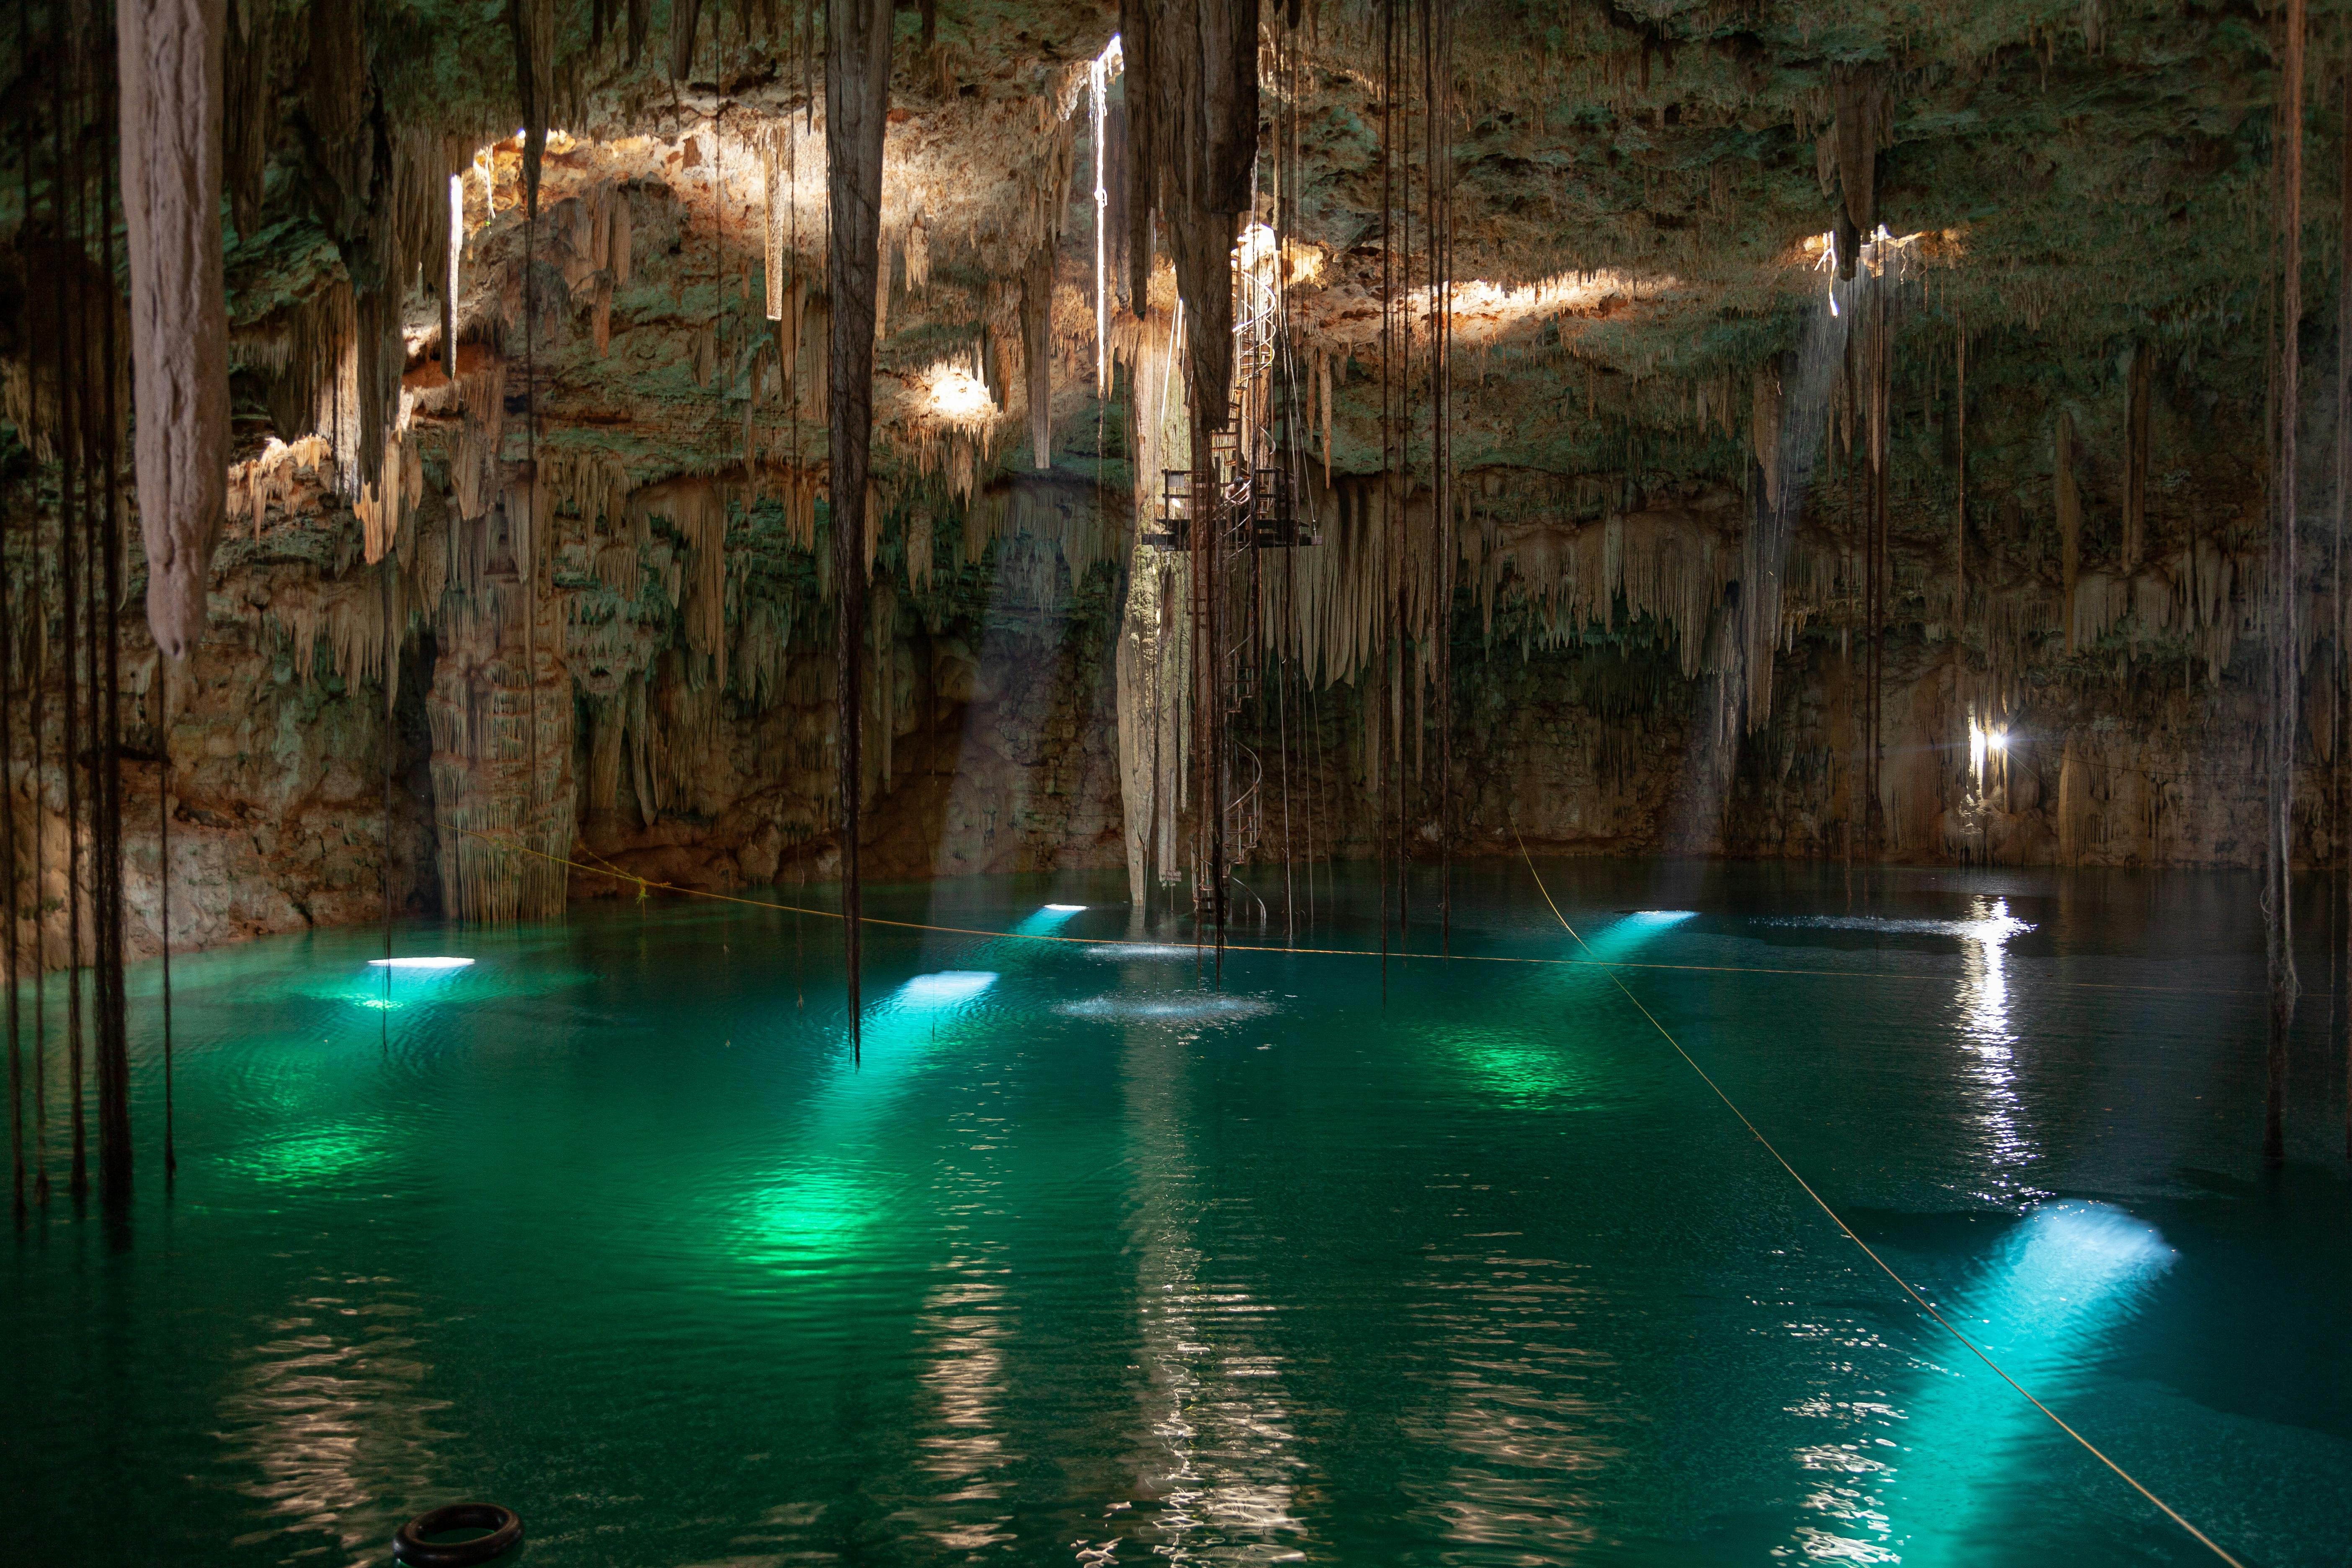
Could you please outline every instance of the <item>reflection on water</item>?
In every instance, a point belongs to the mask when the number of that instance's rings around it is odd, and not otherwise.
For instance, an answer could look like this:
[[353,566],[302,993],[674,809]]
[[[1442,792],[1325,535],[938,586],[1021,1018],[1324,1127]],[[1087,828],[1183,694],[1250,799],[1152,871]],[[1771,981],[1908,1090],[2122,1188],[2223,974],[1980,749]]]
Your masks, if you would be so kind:
[[1411,1489],[1433,1534],[1462,1545],[1508,1554],[1498,1561],[1545,1561],[1596,1538],[1594,1483],[1623,1450],[1602,1434],[1623,1391],[1608,1357],[1578,1345],[1577,1324],[1610,1304],[1562,1260],[1523,1253],[1498,1244],[1431,1260],[1440,1271],[1415,1283],[1430,1303],[1416,1318],[1433,1352],[1428,1409],[1405,1417],[1412,1438],[1449,1456],[1449,1462]]
[[954,1153],[937,1174],[933,1197],[945,1233],[955,1238],[915,1317],[915,1339],[931,1408],[919,1425],[918,1465],[933,1481],[928,1494],[892,1517],[952,1553],[980,1552],[1008,1545],[1014,1538],[1005,1502],[1005,1471],[1021,1458],[1007,1449],[1006,1342],[1017,1325],[1010,1321],[1002,1238],[990,1222],[995,1214],[1003,1178],[997,1166],[1006,1126],[991,1084],[971,1089],[949,1119]]
[[1139,1019],[1175,1023],[1192,1021],[1225,1021],[1265,1016],[1273,1011],[1272,1004],[1265,998],[1205,992],[1140,994],[1130,992],[1097,996],[1059,1005],[1056,1010],[1072,1017],[1109,1020]]
[[411,1328],[419,1310],[391,1279],[318,1280],[331,1292],[293,1300],[285,1313],[265,1323],[220,1404],[221,1437],[231,1461],[253,1475],[240,1489],[262,1504],[272,1526],[242,1533],[231,1546],[268,1545],[288,1556],[305,1555],[302,1538],[324,1536],[348,1563],[377,1562],[402,1518],[402,1500],[425,1494],[438,1471],[434,1445],[445,1436],[428,1419],[446,1403],[422,1398],[417,1391],[427,1371]]
[[1756,924],[1798,930],[1847,931],[1885,935],[1924,935],[1956,938],[1968,942],[1999,944],[2034,929],[2032,925],[2010,916],[2005,900],[1973,899],[1974,913],[1960,919],[1930,919],[1848,915],[1822,915],[1762,918]]
[[1307,1545],[1304,1524],[1293,1512],[1295,1485],[1306,1465],[1290,1424],[1273,1308],[1237,1285],[1219,1280],[1219,1263],[1202,1250],[1203,1208],[1220,1203],[1195,1167],[1182,1081],[1186,1041],[1156,1028],[1129,1029],[1121,1052],[1123,1101],[1134,1142],[1129,1228],[1135,1257],[1135,1318],[1148,1367],[1150,1429],[1158,1440],[1160,1461],[1137,1480],[1139,1508],[1118,1514],[1112,1540],[1133,1539],[1171,1563],[1267,1563],[1297,1559]]
[[2021,1130],[2016,1058],[2018,1040],[2011,1026],[2006,942],[2032,928],[2010,916],[2005,900],[1977,898],[1973,918],[1953,923],[1963,942],[1964,978],[1959,990],[1961,1022],[1959,1047],[1967,1060],[1966,1078],[1975,1102],[1970,1117],[1980,1130],[1981,1152],[1973,1167],[1981,1184],[1972,1195],[1992,1204],[2012,1204],[2038,1194],[2023,1179],[2024,1169],[2036,1159],[2036,1152]]
[[[390,1032],[350,994],[379,933],[321,933],[176,963],[178,1183],[145,1183],[118,1237],[58,1202],[15,1238],[0,1298],[0,1404],[13,1422],[0,1498],[27,1562],[377,1563],[393,1523],[428,1504],[486,1495],[524,1513],[539,1568],[938,1562],[1758,1564],[1790,1559],[2113,1568],[2187,1561],[2174,1531],[1875,1277],[1618,990],[1627,986],[1872,1245],[2053,1404],[2252,1562],[2332,1563],[2352,1533],[2352,1385],[2337,1321],[2352,1279],[2330,1066],[2301,1074],[2290,1136],[2326,1155],[2258,1184],[2259,997],[2120,989],[2170,978],[2179,948],[2259,963],[2259,931],[2206,882],[2161,880],[2166,921],[2107,921],[2097,884],[2043,900],[2030,878],[1869,897],[1736,868],[1662,892],[1651,868],[1546,866],[1563,913],[1602,964],[1392,963],[1242,950],[1197,973],[1188,925],[1127,909],[1118,873],[871,892],[877,914],[998,931],[1044,918],[1067,944],[875,929],[863,1059],[853,1058],[826,947],[774,915],[629,908],[520,934],[404,932],[402,951],[477,954],[474,967],[395,986]],[[1496,959],[1582,958],[1517,866],[1456,868],[1454,950]],[[1378,885],[1340,874],[1328,898],[1369,917],[1307,938],[1336,950],[1375,946]],[[160,1124],[158,1040],[133,1038],[137,1124]],[[1860,972],[1826,973],[1861,929],[1893,932]]]

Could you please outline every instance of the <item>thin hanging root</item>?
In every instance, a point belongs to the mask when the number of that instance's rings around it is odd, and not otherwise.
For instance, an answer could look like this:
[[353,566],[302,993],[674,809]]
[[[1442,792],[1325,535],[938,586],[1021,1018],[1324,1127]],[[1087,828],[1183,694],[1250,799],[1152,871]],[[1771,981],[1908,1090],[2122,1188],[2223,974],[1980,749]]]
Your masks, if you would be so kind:
[[2263,1158],[2271,1165],[2284,1163],[2284,1091],[2297,989],[2291,919],[2294,751],[2300,703],[2296,631],[2297,426],[2299,422],[2299,348],[2302,316],[2302,238],[2301,203],[2306,0],[2289,0],[2278,120],[2287,130],[2281,153],[2279,226],[2283,243],[2277,416],[2270,523],[2271,547],[2266,583],[2268,663],[2266,848],[2263,900],[2269,991]]

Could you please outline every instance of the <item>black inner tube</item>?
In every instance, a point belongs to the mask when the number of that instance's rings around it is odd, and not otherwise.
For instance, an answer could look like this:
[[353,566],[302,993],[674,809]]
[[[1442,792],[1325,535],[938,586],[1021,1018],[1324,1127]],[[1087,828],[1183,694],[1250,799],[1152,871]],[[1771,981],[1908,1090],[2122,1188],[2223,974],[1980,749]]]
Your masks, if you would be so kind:
[[[461,1568],[487,1562],[511,1548],[522,1537],[520,1519],[512,1510],[489,1503],[452,1504],[427,1511],[404,1524],[395,1535],[394,1557],[416,1568]],[[427,1542],[428,1536],[462,1529],[476,1529],[490,1532],[478,1538],[455,1542]]]

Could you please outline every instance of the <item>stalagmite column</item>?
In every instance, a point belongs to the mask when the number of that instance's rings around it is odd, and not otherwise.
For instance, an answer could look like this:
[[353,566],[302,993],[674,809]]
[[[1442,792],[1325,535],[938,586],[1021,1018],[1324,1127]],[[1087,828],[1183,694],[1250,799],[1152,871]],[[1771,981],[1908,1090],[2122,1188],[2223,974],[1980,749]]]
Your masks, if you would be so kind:
[[209,561],[223,513],[228,447],[227,335],[219,210],[222,195],[224,0],[123,0],[118,15],[122,194],[128,236],[131,344],[134,365],[135,461],[141,522],[149,563],[148,618],[158,647],[170,658],[185,657],[204,636]]
[[864,555],[879,244],[879,209],[892,45],[892,0],[839,0],[830,13],[826,46],[826,101],[829,179],[831,330],[829,481],[835,598],[842,884],[847,1011],[853,1049],[859,1041],[860,903],[858,844],[862,771],[859,744],[862,639],[866,626]]

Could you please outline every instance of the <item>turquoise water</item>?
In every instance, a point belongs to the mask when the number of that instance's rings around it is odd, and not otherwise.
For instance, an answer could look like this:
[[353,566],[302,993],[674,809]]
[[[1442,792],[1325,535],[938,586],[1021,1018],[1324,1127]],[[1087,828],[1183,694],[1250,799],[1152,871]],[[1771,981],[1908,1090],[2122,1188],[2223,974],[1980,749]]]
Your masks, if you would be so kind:
[[[515,1507],[538,1564],[1082,1563],[2109,1564],[2216,1562],[1937,1331],[1828,1223],[1600,970],[1551,963],[1391,962],[1318,955],[1235,952],[1217,989],[1192,952],[873,931],[864,1064],[847,1059],[831,923],[715,906],[650,905],[520,932],[404,927],[400,952],[473,955],[472,968],[380,981],[372,931],[272,941],[177,963],[179,1182],[167,1190],[150,1149],[127,1216],[57,1201],[6,1245],[0,1495],[17,1563],[377,1563],[407,1515],[467,1497]],[[2345,1565],[2352,1552],[2352,1202],[2341,1155],[2343,1075],[2326,1045],[2335,986],[2315,901],[2288,1167],[2260,1171],[2260,937],[2248,879],[1885,873],[1547,861],[1561,905],[1654,1013],[1857,1231],[2077,1428],[2249,1563]],[[1098,940],[1175,935],[1164,915],[1131,921],[1118,878],[1062,876],[877,890],[868,907],[891,917]],[[1461,875],[1454,950],[1502,958],[1574,956],[1521,866],[1489,862]],[[156,1040],[139,1037],[136,1116],[143,1138],[161,1123]],[[1377,946],[1378,927],[1324,918],[1302,941]],[[1370,879],[1344,874],[1318,906],[1372,910]]]

